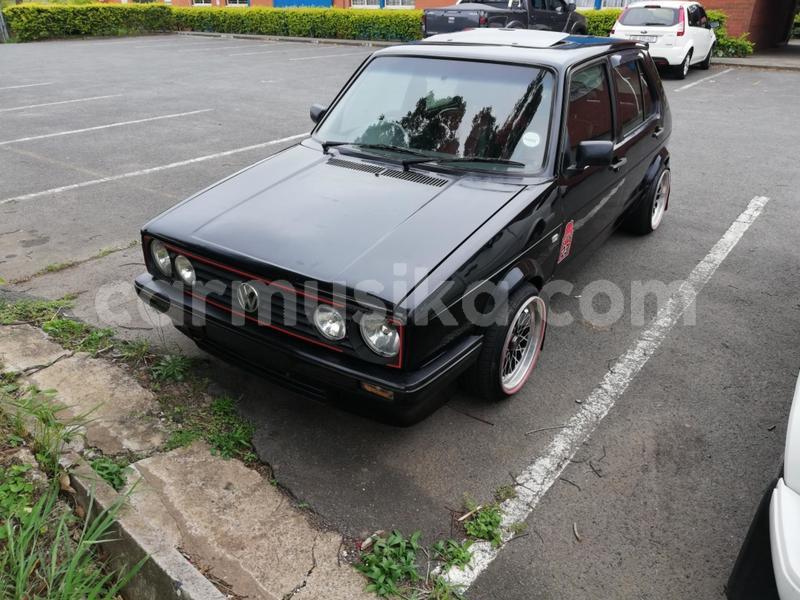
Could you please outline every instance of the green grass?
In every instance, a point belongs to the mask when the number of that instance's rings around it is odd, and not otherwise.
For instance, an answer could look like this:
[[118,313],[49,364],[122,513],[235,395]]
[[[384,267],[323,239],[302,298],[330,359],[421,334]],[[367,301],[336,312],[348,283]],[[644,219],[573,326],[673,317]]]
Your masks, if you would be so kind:
[[494,547],[498,547],[502,542],[502,532],[501,527],[502,515],[497,504],[492,504],[482,508],[476,512],[466,521],[465,526],[466,533],[472,538],[489,541]]
[[511,485],[504,485],[497,488],[494,493],[494,498],[496,502],[501,503],[507,500],[517,498],[517,492],[515,486]]
[[102,350],[106,350],[114,346],[114,331],[110,329],[99,329],[78,321],[66,318],[55,318],[42,323],[42,328],[47,334],[64,347],[76,351],[85,352],[95,355]]
[[81,435],[87,421],[86,415],[60,420],[60,410],[52,405],[52,392],[42,392],[34,387],[20,384],[15,376],[4,373],[0,376],[0,450],[26,443],[32,450],[41,469],[50,481],[39,486],[29,477],[33,464],[2,464],[4,454],[0,452],[0,597],[4,600],[117,600],[121,590],[140,569],[144,561],[116,571],[96,554],[99,543],[112,540],[116,533],[113,527],[116,515],[126,499],[124,495],[106,511],[93,511],[90,504],[87,514],[100,513],[90,522],[79,519],[61,497],[60,478],[64,473],[57,461],[65,445]]
[[391,596],[399,596],[408,587],[419,582],[422,578],[418,571],[417,561],[421,546],[419,542],[421,536],[420,532],[416,532],[407,538],[397,531],[393,531],[388,537],[376,540],[368,553],[362,554],[361,561],[356,568],[368,578],[368,582],[366,589],[382,597]]
[[253,425],[238,415],[234,399],[227,397],[215,398],[208,407],[194,407],[190,410],[180,406],[172,410],[172,415],[175,420],[180,421],[180,427],[171,433],[166,445],[168,450],[187,445],[198,439],[203,439],[211,446],[213,454],[226,458],[238,458],[246,463],[256,462],[257,458],[253,450],[252,439],[254,431]]
[[22,300],[14,302],[10,302],[0,299],[0,325],[9,325],[15,323],[28,323],[36,325],[40,325],[44,322],[55,318],[63,311],[73,306],[74,298],[70,297],[66,297],[55,301],[31,300]]
[[127,477],[125,472],[128,462],[123,460],[117,460],[107,457],[101,456],[91,461],[90,465],[97,474],[117,491],[121,490],[127,482]]
[[460,543],[450,539],[451,540],[440,540],[433,544],[432,548],[435,558],[443,563],[443,568],[448,569],[454,566],[459,567],[463,567],[470,563],[472,556],[471,547],[472,541],[468,540]]
[[151,368],[151,374],[156,381],[168,381],[179,382],[184,381],[192,366],[191,359],[182,355],[174,354],[167,355],[160,359],[158,363]]

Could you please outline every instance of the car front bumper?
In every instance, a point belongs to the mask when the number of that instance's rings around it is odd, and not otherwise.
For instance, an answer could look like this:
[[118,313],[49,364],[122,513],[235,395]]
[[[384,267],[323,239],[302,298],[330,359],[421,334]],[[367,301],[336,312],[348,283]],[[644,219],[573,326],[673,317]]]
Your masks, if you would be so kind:
[[[482,335],[471,335],[459,340],[419,369],[408,371],[369,364],[352,357],[339,355],[278,333],[257,337],[240,327],[232,325],[224,312],[212,306],[193,302],[177,288],[146,273],[135,280],[135,290],[143,301],[163,313],[168,314],[177,328],[195,341],[200,348],[233,364],[256,371],[289,387],[313,396],[324,396],[331,392],[338,392],[348,399],[367,400],[378,408],[382,405],[391,407],[392,416],[410,423],[425,415],[443,401],[441,394],[448,385],[474,362],[481,348]],[[366,391],[362,384],[376,386],[391,394],[389,398]]]
[[781,600],[800,600],[800,494],[789,488],[781,477],[772,493],[770,508],[770,542],[773,566],[778,593]]

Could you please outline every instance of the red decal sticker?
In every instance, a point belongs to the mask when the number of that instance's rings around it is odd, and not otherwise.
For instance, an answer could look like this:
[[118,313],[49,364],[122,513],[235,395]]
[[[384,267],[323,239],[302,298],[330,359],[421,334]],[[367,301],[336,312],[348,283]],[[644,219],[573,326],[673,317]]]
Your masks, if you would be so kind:
[[558,261],[559,264],[569,256],[573,239],[574,227],[574,221],[570,221],[566,224],[562,240]]

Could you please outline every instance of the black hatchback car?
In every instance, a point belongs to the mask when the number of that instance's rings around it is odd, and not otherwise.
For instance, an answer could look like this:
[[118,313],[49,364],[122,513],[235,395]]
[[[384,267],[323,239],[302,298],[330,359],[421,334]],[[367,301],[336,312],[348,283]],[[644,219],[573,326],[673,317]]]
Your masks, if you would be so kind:
[[204,349],[241,366],[259,370],[303,391],[350,398],[357,407],[382,407],[394,419],[408,424],[423,417],[444,400],[443,387],[466,371],[472,392],[491,400],[513,396],[525,385],[543,348],[548,307],[540,292],[545,283],[585,250],[620,224],[642,235],[657,229],[668,206],[670,112],[658,74],[644,44],[628,41],[525,30],[484,29],[456,33],[383,49],[368,57],[328,107],[312,106],[313,131],[306,139],[210,187],[152,220],[142,231],[147,272],[135,280],[140,297],[162,311],[169,311],[177,327]]

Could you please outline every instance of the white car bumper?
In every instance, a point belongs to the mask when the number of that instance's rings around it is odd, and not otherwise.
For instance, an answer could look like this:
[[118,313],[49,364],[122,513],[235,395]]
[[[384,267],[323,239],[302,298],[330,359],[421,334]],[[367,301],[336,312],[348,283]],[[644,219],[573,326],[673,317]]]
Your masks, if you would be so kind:
[[800,600],[800,495],[788,487],[781,478],[773,492],[770,507],[770,541],[773,566],[778,592],[781,600]]
[[648,51],[656,63],[657,64],[662,64],[665,62],[672,66],[681,65],[688,52],[688,47],[684,46],[672,46],[650,45]]

